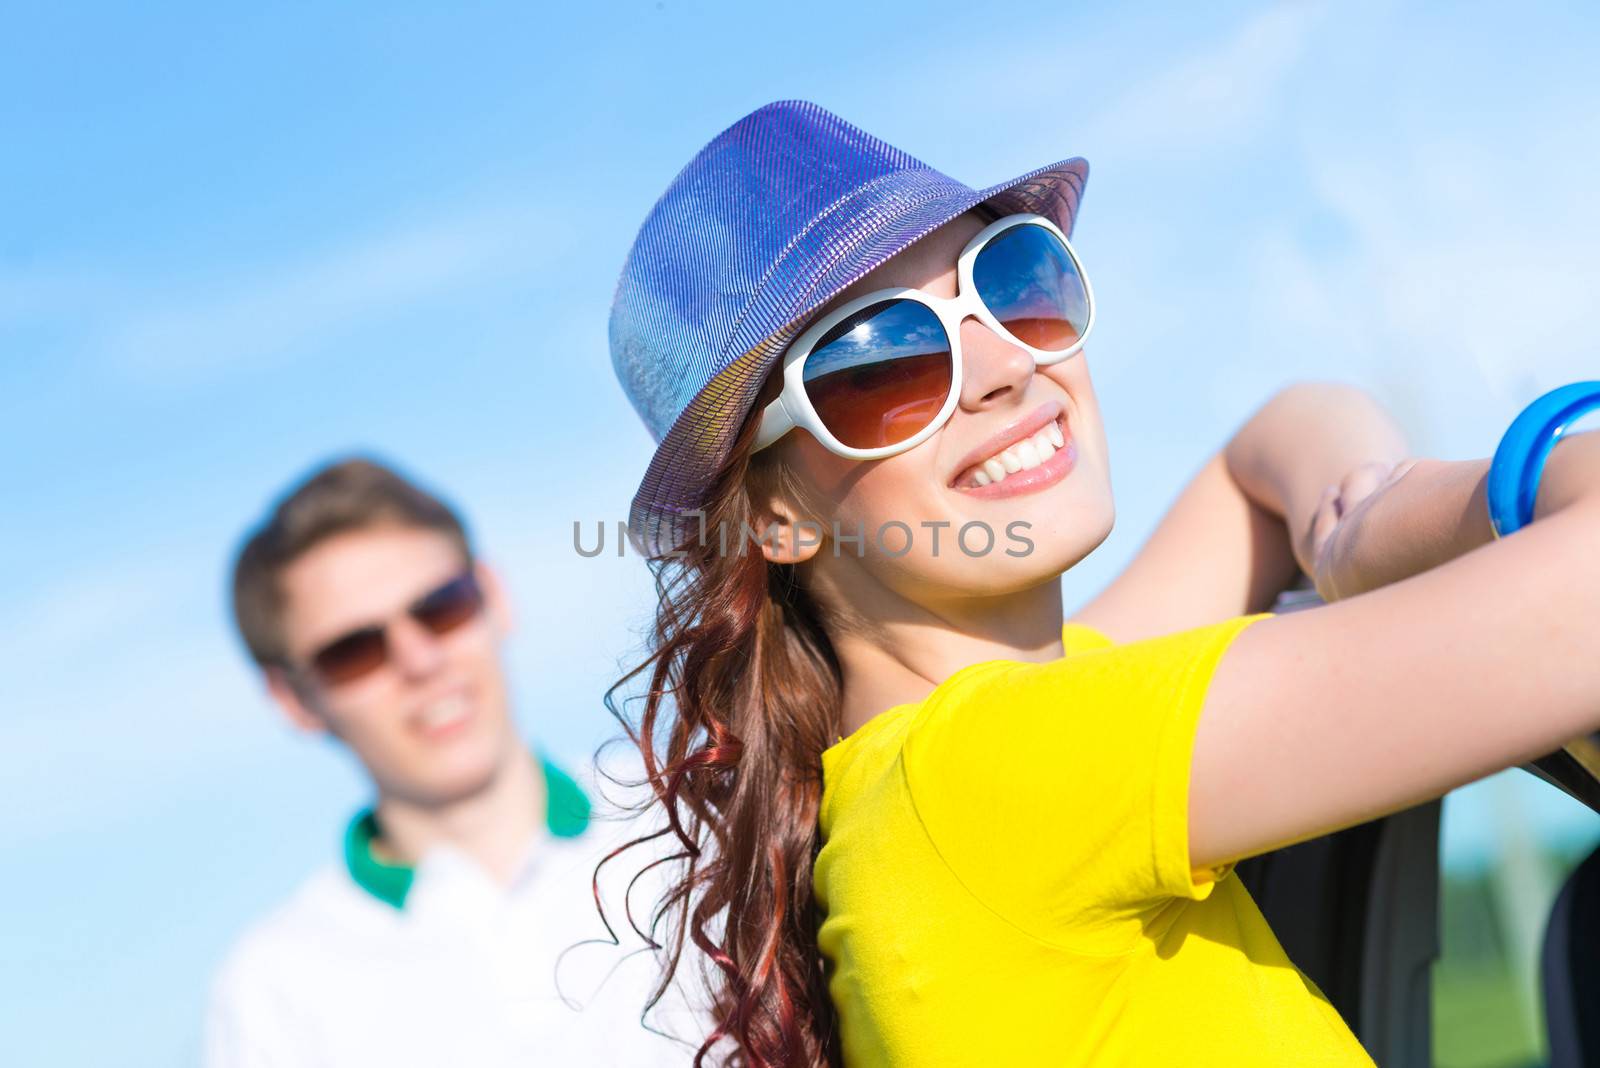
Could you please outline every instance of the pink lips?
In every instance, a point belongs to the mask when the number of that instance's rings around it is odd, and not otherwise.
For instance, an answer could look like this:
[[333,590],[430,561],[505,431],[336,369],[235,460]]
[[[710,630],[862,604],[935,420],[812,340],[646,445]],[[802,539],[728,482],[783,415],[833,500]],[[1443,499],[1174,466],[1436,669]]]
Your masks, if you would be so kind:
[[[1060,402],[1052,400],[1042,404],[1027,415],[1012,422],[979,444],[960,461],[949,484],[953,487],[964,472],[1006,448],[1032,435],[1062,415],[1063,408]],[[1065,419],[1062,428],[1066,432]]]
[[1008,474],[1004,480],[984,486],[957,486],[961,491],[983,499],[1003,498],[1037,491],[1062,480],[1075,466],[1077,455],[1074,438],[1068,437],[1063,447],[1059,449],[1046,461],[1036,467]]
[[[452,739],[470,730],[478,715],[478,709],[473,691],[463,687],[447,691],[440,696],[422,704],[412,719],[411,726],[428,743],[438,743]],[[430,722],[425,711],[441,700],[456,700],[464,703],[461,711],[442,722]]]
[[[964,457],[951,487],[981,499],[1005,498],[1038,491],[1062,480],[1075,466],[1077,455],[1075,442],[1060,402],[1049,401],[1025,417],[1010,424]],[[1063,446],[1057,449],[1047,461],[1033,468],[1010,473],[1001,481],[982,486],[965,477],[966,473],[987,458],[1031,436],[1057,419],[1064,438]]]

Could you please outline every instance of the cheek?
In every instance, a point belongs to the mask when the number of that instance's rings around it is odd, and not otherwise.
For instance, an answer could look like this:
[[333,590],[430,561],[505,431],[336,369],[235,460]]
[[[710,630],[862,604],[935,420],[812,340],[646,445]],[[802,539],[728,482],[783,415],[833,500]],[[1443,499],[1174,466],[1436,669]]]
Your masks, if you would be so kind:
[[488,690],[497,690],[502,674],[498,636],[486,623],[469,634],[460,635],[461,640],[450,648],[451,665],[483,697]]
[[385,677],[374,677],[343,688],[336,698],[325,703],[325,718],[335,735],[358,750],[381,750],[393,744],[402,731],[394,711],[396,688],[392,680]]
[[857,512],[901,499],[909,500],[926,495],[937,437],[910,451],[877,461],[863,461],[840,456],[828,450],[806,432],[796,432],[796,440],[786,461],[800,478],[817,509],[837,515],[846,510]]
[[469,687],[479,713],[477,721],[480,729],[485,735],[494,735],[503,730],[511,715],[506,664],[502,656],[502,633],[487,618],[449,637],[460,639],[447,645],[449,659],[446,673]]
[[1104,425],[1084,354],[1080,353],[1066,361],[1041,368],[1039,372],[1047,377],[1067,394],[1069,405],[1069,426],[1077,443],[1080,459],[1103,473],[1107,463],[1107,450]]
[[[865,534],[867,547],[878,546],[884,549],[883,564],[898,571],[913,566],[930,536],[929,524],[937,525],[957,520],[948,492],[939,485],[926,460],[915,451],[864,466],[843,497],[837,501],[834,516],[842,535]],[[910,538],[909,551],[900,552]],[[854,552],[847,544],[840,552]]]
[[820,508],[841,500],[848,495],[850,485],[863,466],[861,462],[837,455],[824,447],[806,431],[792,432],[788,450],[782,461],[799,479]]
[[1082,353],[1063,361],[1038,368],[1037,373],[1046,378],[1067,395],[1070,406],[1076,414],[1098,418],[1097,402],[1084,357]]
[[[841,532],[849,535],[864,529],[869,535],[889,524],[901,523],[919,531],[922,521],[950,520],[952,503],[936,472],[937,437],[913,450],[878,461],[860,461],[838,456],[805,434],[790,456],[823,525],[837,523]],[[901,544],[902,532],[889,535],[895,545]]]
[[1099,419],[1098,401],[1086,356],[1081,352],[1067,360],[1041,368],[1040,373],[1045,375],[1068,394],[1073,407],[1084,414]]

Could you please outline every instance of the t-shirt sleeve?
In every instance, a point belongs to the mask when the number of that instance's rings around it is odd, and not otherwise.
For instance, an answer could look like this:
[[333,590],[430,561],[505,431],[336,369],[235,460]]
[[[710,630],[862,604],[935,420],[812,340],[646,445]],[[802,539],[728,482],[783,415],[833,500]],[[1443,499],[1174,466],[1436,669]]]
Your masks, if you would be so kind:
[[1012,923],[1043,939],[1111,950],[1128,946],[1143,919],[1176,899],[1203,899],[1232,866],[1192,871],[1188,849],[1188,784],[1195,731],[1211,676],[1230,643],[1246,627],[1273,614],[1266,611],[1130,643],[1074,642],[1064,658],[1041,664],[990,660],[954,674],[927,698],[908,731],[901,757],[912,801],[933,846],[967,889]]

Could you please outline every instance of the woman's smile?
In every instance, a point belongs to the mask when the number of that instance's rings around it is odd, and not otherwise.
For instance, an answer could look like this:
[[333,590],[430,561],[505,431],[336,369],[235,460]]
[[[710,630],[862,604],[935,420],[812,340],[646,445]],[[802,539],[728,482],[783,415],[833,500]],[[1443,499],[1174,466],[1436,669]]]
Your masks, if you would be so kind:
[[988,439],[965,457],[950,485],[954,488],[980,498],[993,499],[1034,492],[1059,482],[1074,468],[1077,452],[1062,405],[1057,401],[1049,401]]

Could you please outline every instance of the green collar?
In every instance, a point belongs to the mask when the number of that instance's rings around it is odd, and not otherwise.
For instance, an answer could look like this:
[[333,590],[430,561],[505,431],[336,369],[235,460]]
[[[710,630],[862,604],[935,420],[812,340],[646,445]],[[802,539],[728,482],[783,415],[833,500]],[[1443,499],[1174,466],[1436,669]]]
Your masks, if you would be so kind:
[[[355,883],[374,897],[398,909],[403,907],[415,874],[414,867],[380,860],[373,852],[372,843],[379,833],[374,811],[367,807],[357,813],[348,826],[344,841],[344,857],[348,873]],[[555,837],[569,838],[581,835],[590,821],[591,803],[579,784],[568,774],[540,754],[539,760],[546,786],[545,820],[548,831]]]

